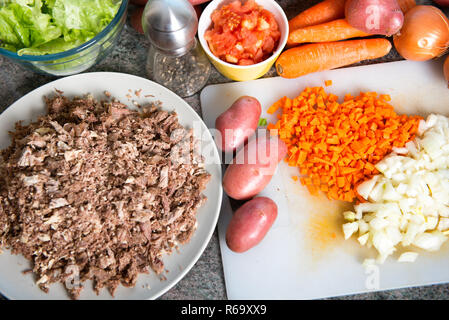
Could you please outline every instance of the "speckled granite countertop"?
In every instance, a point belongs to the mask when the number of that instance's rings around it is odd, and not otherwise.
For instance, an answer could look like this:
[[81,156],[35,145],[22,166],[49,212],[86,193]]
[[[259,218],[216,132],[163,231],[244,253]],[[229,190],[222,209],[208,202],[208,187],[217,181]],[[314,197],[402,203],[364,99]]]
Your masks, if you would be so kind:
[[[204,253],[188,274],[176,285],[159,299],[227,299],[217,231],[215,231]],[[145,38],[134,31],[130,26],[128,21],[115,50],[102,62],[88,71],[104,71],[121,72],[146,77],[144,68],[149,44]],[[25,94],[42,85],[55,79],[55,78],[36,74],[8,61],[0,56],[0,110],[2,111]],[[333,299],[449,299],[449,284],[445,284],[370,293],[339,297]],[[320,1],[318,0],[277,0],[290,18],[301,11]],[[390,54],[380,59],[370,61],[367,63],[374,63],[401,60],[400,56],[393,49]],[[214,68],[208,84],[222,83],[231,81],[221,76]],[[201,113],[199,94],[185,99],[200,115]],[[273,68],[265,77],[271,77],[276,74]],[[418,3],[423,4],[429,1],[423,0],[417,0]],[[129,11],[133,11],[132,5]]]

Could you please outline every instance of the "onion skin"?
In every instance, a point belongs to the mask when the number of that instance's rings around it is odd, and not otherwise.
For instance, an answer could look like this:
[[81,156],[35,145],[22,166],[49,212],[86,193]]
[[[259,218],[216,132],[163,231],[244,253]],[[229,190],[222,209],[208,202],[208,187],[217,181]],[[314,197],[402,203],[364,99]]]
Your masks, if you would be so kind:
[[443,55],[449,45],[449,20],[440,9],[433,6],[424,5],[420,5],[411,9],[406,13],[403,26],[400,33],[396,34],[393,39],[396,49],[402,57],[408,60],[421,61],[425,61]]
[[448,84],[448,89],[449,87],[449,57],[448,55],[445,59],[443,67],[444,76]]
[[376,34],[390,36],[396,34],[402,27],[404,19],[404,15],[399,5],[396,0],[347,0],[345,7],[345,13],[346,19],[351,26],[367,33],[372,34]]
[[416,6],[417,5],[415,0],[398,0],[398,3],[404,15],[412,8]]

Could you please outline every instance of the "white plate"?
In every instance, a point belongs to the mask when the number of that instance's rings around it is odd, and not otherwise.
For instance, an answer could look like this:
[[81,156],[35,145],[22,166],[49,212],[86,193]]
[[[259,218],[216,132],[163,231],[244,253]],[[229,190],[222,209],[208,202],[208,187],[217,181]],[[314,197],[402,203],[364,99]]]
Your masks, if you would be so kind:
[[[80,96],[87,93],[91,93],[98,99],[105,99],[104,91],[109,91],[113,96],[130,107],[135,109],[132,100],[142,103],[152,101],[161,101],[163,109],[169,111],[175,110],[178,114],[180,123],[187,128],[193,128],[195,136],[200,140],[203,156],[205,157],[206,169],[212,177],[204,193],[209,198],[197,213],[198,227],[189,243],[180,247],[179,252],[175,251],[169,256],[164,257],[165,268],[170,272],[163,274],[167,280],[162,280],[154,273],[139,275],[135,288],[126,288],[121,286],[116,290],[115,299],[154,299],[163,294],[178,282],[192,267],[200,257],[207,245],[214,231],[218,218],[222,199],[221,170],[219,155],[209,131],[199,116],[186,102],[169,90],[151,81],[136,76],[118,73],[99,72],[97,73],[86,73],[60,79],[45,85],[33,91],[21,98],[0,115],[0,148],[5,148],[11,143],[7,132],[14,129],[14,124],[21,119],[27,122],[35,119],[46,112],[43,96],[55,94],[55,89],[63,91],[66,96]],[[68,295],[62,284],[54,284],[50,286],[50,290],[47,295],[35,285],[34,275],[30,273],[26,275],[22,274],[24,270],[30,267],[30,263],[22,256],[12,255],[5,249],[0,256],[0,292],[8,298],[13,299],[69,299]],[[103,289],[98,297],[92,289],[92,282],[84,282],[84,288],[79,299],[112,299],[107,289]],[[140,97],[135,96],[134,91],[142,89]],[[152,95],[155,97],[144,97],[144,95]],[[127,95],[131,95],[131,101]]]

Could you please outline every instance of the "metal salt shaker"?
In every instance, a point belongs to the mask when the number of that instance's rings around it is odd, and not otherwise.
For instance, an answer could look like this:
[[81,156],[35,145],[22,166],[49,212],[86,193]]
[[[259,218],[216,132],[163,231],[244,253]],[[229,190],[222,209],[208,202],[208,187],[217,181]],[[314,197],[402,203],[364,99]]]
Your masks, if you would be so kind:
[[209,77],[210,71],[210,63],[201,47],[198,43],[195,37],[198,26],[198,19],[195,10],[188,0],[149,0],[146,5],[142,17],[142,25],[145,34],[151,42],[151,46],[147,62],[147,71],[150,78],[166,87],[182,97],[186,97],[194,94],[204,87]]

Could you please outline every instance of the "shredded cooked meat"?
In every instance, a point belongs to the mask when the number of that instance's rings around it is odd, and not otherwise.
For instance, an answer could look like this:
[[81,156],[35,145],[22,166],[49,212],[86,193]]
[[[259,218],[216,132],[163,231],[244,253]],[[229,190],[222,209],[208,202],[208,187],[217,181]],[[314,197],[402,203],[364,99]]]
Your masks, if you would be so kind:
[[119,284],[131,287],[135,285],[139,273],[148,273],[151,269],[158,274],[164,271],[163,254],[171,252],[174,247],[189,241],[196,228],[196,211],[207,200],[202,193],[211,177],[206,171],[192,132],[179,124],[176,114],[163,111],[155,105],[145,106],[141,112],[129,110],[125,105],[115,101],[97,101],[90,96],[71,99],[59,94],[46,100],[49,114],[26,126],[17,122],[15,132],[11,133],[12,145],[3,151],[0,160],[0,247],[10,248],[14,254],[21,254],[31,261],[41,289],[48,293],[50,283],[63,282],[72,298],[79,298],[85,280],[92,279],[97,295],[104,286],[113,295]]

